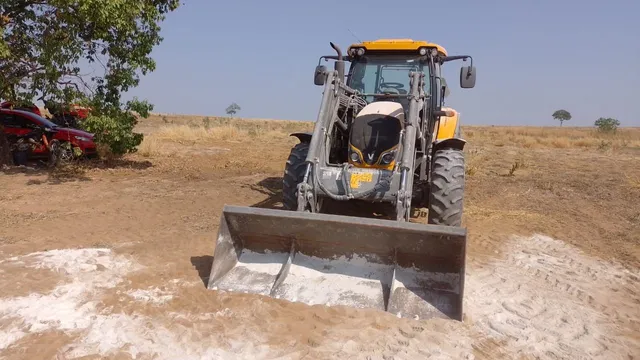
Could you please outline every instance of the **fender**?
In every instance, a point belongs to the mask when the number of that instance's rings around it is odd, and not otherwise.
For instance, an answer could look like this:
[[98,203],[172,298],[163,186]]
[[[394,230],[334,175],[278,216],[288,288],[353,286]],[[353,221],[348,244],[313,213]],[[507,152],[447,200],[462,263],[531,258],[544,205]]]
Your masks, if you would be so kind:
[[466,140],[465,140],[461,138],[451,137],[453,138],[442,139],[435,141],[433,147],[433,152],[445,148],[451,148],[462,151],[463,150],[466,143]]
[[296,133],[291,133],[290,136],[294,136],[302,143],[310,143],[312,138],[312,133],[308,132],[298,132]]
[[459,132],[459,120],[460,114],[455,110],[451,108],[444,108],[443,106],[442,111],[450,111],[455,114],[452,116],[440,116],[438,123],[437,134],[436,138],[434,141],[456,137]]
[[442,108],[442,110],[453,111],[454,115],[450,117],[446,116],[441,116],[439,121],[435,141],[434,139],[433,151],[435,151],[444,148],[453,148],[462,151],[467,141],[459,137],[460,127],[459,119],[460,115],[457,111],[451,108]]

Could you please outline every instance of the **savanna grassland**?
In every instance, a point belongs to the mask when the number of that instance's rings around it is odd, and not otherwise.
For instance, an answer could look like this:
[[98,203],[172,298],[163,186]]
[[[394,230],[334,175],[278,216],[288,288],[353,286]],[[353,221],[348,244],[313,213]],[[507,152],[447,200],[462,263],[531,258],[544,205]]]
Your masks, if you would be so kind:
[[592,128],[463,126],[462,133],[466,140],[466,188],[464,225],[469,231],[464,321],[404,321],[390,314],[339,307],[310,306],[243,294],[219,293],[205,288],[213,253],[220,215],[224,204],[279,208],[283,169],[290,148],[298,141],[288,133],[312,130],[313,122],[231,119],[199,116],[155,115],[138,124],[145,137],[138,152],[117,160],[84,162],[51,171],[16,167],[0,172],[0,354],[7,359],[137,358],[182,359],[322,359],[326,358],[389,359],[441,358],[490,359],[567,358],[634,359],[640,350],[640,129],[621,128],[614,134],[602,134]]

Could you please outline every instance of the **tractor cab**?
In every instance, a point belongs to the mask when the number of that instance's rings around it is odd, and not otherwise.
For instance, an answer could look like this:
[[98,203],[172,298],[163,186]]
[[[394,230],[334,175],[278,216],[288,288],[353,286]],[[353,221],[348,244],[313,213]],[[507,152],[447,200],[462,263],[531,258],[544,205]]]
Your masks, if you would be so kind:
[[[373,54],[371,55],[363,56],[352,62],[347,79],[347,86],[359,91],[367,103],[379,101],[394,101],[401,104],[405,112],[408,111],[409,102],[407,96],[410,88],[409,77],[410,72],[415,71],[429,73],[428,66],[425,62],[418,57],[414,56],[380,55]],[[428,82],[425,82],[424,91],[428,93]]]
[[430,96],[430,83],[429,78],[432,73],[439,78],[440,74],[439,62],[431,62],[433,55],[446,56],[446,51],[439,45],[422,41],[415,41],[408,39],[380,39],[351,45],[347,51],[349,60],[351,64],[346,81],[346,85],[362,93],[367,103],[379,101],[393,101],[401,104],[406,116],[409,107],[410,77],[410,72],[422,72],[425,76],[423,90],[426,96]]

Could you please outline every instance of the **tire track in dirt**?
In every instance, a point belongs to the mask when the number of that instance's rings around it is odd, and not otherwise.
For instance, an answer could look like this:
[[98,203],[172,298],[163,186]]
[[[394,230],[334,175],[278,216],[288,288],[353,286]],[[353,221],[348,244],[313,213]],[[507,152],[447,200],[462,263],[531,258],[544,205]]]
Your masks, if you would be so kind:
[[639,324],[640,317],[638,289],[638,271],[631,271],[619,265],[584,256],[578,249],[552,238],[537,235],[529,238],[514,237],[502,250],[506,258],[499,260],[479,261],[471,267],[467,283],[466,312],[478,335],[503,341],[510,356],[536,355],[553,358],[627,359],[634,354],[640,353],[640,343],[628,335],[640,329]]

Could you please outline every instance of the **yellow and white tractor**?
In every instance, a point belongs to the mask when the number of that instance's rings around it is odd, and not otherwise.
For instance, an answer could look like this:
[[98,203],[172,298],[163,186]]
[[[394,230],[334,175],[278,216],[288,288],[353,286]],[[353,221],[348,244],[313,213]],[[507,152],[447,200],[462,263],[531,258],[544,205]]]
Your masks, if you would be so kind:
[[[402,317],[421,318],[443,317],[461,320],[465,271],[466,229],[462,227],[463,201],[465,173],[463,148],[466,142],[459,135],[459,113],[443,105],[447,87],[440,70],[447,62],[460,59],[466,61],[470,56],[449,56],[443,47],[433,43],[408,39],[382,39],[350,45],[345,56],[337,45],[331,44],[337,55],[323,56],[320,60],[335,60],[333,71],[319,63],[314,74],[314,83],[325,88],[313,133],[293,133],[300,141],[292,149],[285,166],[283,181],[283,210],[224,206],[208,288],[219,290],[249,292],[310,304],[343,305],[388,311]],[[460,69],[460,86],[467,89],[475,86],[476,71],[472,63]],[[428,208],[428,224],[410,222],[412,208]],[[341,209],[354,202],[362,210],[371,210],[361,216],[340,214]],[[375,206],[387,210],[387,219],[371,215]]]

